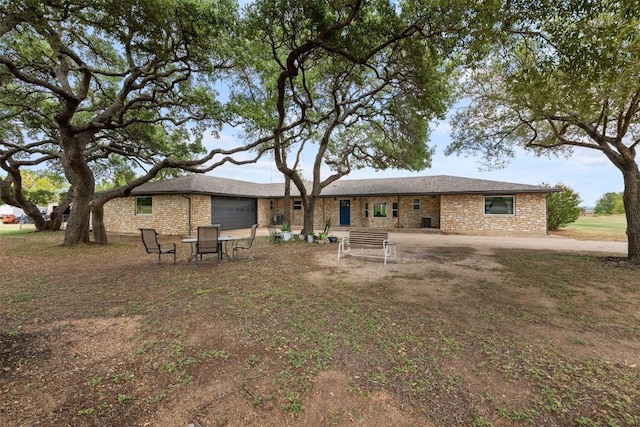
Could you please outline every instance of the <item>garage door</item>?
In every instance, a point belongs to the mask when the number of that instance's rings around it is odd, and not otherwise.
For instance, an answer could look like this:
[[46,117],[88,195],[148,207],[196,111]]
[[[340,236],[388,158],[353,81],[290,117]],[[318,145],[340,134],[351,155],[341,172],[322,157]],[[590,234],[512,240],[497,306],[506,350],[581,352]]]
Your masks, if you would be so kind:
[[212,197],[211,210],[212,223],[217,224],[221,224],[221,229],[232,229],[249,228],[257,222],[257,203],[256,199],[242,198],[230,198]]

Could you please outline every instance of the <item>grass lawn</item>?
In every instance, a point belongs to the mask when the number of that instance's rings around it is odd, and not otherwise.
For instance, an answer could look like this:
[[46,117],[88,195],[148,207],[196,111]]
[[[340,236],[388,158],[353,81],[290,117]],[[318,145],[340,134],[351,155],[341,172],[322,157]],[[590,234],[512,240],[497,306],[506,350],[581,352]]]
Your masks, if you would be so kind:
[[559,230],[552,233],[579,239],[594,240],[627,241],[626,230],[626,219],[625,215],[587,215],[579,217],[577,221]]
[[144,251],[138,237],[111,236],[111,246],[61,247],[62,233],[0,235],[0,361],[0,425],[147,426],[282,426],[392,425],[397,426],[640,426],[640,271],[620,258],[545,251],[483,249],[433,246],[399,247],[399,259],[384,266],[381,261],[358,258],[336,259],[337,246],[296,241],[274,243],[261,237],[250,251],[256,261],[186,264],[188,248],[178,243],[180,261],[174,265],[168,257],[159,265]]
[[31,224],[22,224],[24,225],[16,224],[0,224],[0,235],[9,235],[24,234],[33,233],[35,230],[35,225]]

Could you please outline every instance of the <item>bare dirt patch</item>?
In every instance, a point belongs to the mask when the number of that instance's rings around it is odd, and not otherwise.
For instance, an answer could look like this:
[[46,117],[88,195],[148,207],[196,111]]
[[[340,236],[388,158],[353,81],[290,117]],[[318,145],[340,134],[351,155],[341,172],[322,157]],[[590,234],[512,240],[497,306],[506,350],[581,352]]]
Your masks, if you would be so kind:
[[323,425],[453,426],[460,425],[600,425],[608,420],[622,426],[638,422],[640,330],[638,270],[611,254],[609,258],[578,253],[506,248],[437,237],[399,246],[399,258],[384,265],[380,259],[353,258],[336,260],[337,245],[311,245],[304,242],[274,243],[262,238],[251,251],[256,261],[187,264],[188,247],[181,247],[180,262],[156,265],[135,237],[114,236],[109,247],[59,248],[59,235],[3,236],[0,258],[4,266],[0,289],[0,361],[0,425],[148,426]]

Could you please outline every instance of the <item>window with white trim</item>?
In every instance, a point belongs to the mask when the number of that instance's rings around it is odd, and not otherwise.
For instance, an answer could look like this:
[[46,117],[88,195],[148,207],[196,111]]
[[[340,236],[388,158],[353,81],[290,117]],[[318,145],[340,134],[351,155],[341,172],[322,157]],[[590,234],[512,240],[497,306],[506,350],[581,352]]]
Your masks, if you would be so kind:
[[151,196],[136,196],[136,215],[152,215],[153,211],[153,205]]
[[394,202],[392,205],[392,216],[393,218],[397,218],[398,216],[398,203]]
[[293,205],[293,210],[302,210],[302,201],[300,200],[294,200]]
[[373,217],[382,217],[386,218],[388,216],[387,213],[387,204],[386,202],[382,202],[380,203],[373,203]]
[[514,215],[515,211],[515,196],[484,196],[484,211],[485,215]]
[[412,202],[413,210],[420,210],[421,208],[421,199],[419,198],[414,198]]

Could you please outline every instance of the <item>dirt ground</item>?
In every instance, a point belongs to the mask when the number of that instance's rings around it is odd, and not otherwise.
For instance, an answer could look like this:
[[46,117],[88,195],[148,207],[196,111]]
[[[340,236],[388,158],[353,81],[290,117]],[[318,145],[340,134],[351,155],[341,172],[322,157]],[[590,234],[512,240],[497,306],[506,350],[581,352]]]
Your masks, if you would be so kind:
[[[293,246],[276,258],[268,256],[275,250],[268,241],[256,249],[256,263],[222,263],[213,273],[185,264],[186,247],[181,247],[180,265],[149,266],[150,258],[142,253],[136,237],[121,237],[108,249],[92,248],[81,255],[47,245],[25,256],[0,250],[1,280],[19,290],[10,296],[0,293],[6,307],[0,311],[3,325],[0,382],[0,425],[13,426],[175,426],[179,427],[300,425],[437,426],[384,386],[359,393],[352,374],[345,372],[341,363],[310,376],[308,388],[291,402],[303,406],[304,411],[278,411],[274,404],[288,397],[274,398],[273,376],[282,375],[281,360],[293,344],[265,344],[250,337],[247,324],[221,314],[225,306],[233,306],[239,314],[244,310],[229,292],[226,298],[223,284],[216,286],[215,277],[228,278],[243,289],[242,279],[258,266],[266,279],[280,277],[276,272],[300,263],[302,277],[310,283],[338,282],[348,276],[351,284],[369,293],[377,279],[391,284],[385,291],[395,303],[450,308],[462,303],[478,290],[459,288],[485,282],[507,283],[494,251],[503,248],[587,252],[617,257],[626,255],[625,242],[581,241],[559,237],[500,237],[405,233],[391,233],[391,239],[397,243],[401,256],[385,266],[378,260],[353,258],[337,261],[337,245],[324,245],[317,251],[299,253]],[[527,330],[517,329],[520,325],[505,325],[505,334],[528,334],[533,342],[563,348],[576,358],[597,356],[622,366],[640,366],[640,342],[627,336],[616,337],[614,347],[610,338],[590,331],[557,330],[550,335],[548,326],[527,322]],[[494,396],[493,406],[525,399],[530,391],[516,381],[506,383],[497,378],[477,376],[472,363],[459,356],[450,368],[465,372],[468,401],[462,401],[458,422],[455,413],[442,414],[443,425],[469,425],[464,406],[476,408],[488,404],[482,396]],[[533,302],[516,288],[507,291],[513,304],[531,304],[543,308],[555,302],[541,295]],[[483,419],[493,419],[492,426],[518,425],[493,416],[489,408]],[[171,276],[192,285],[187,292],[180,286],[165,286]],[[433,411],[451,412],[450,407],[434,398]],[[166,341],[170,354],[153,353]],[[475,327],[473,315],[464,321]],[[188,383],[179,373],[189,371]],[[245,229],[230,233],[243,237]],[[55,256],[47,257],[46,252],[58,250]],[[218,298],[198,299],[216,293]],[[347,234],[339,231],[332,234],[340,237]]]

